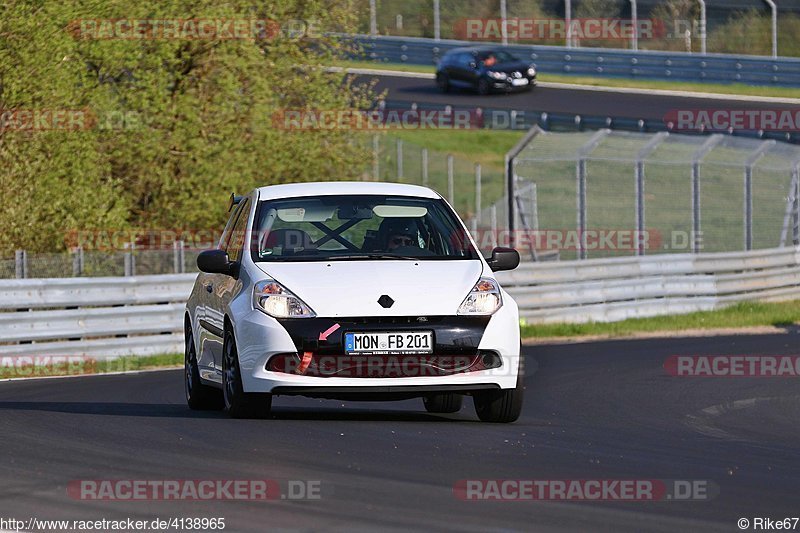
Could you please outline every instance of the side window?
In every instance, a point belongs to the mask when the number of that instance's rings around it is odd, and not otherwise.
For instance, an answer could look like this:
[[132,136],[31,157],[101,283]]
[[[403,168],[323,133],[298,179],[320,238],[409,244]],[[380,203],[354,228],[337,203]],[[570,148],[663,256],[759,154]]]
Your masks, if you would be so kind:
[[238,216],[241,211],[244,202],[240,202],[233,210],[227,222],[219,241],[218,247],[223,250],[227,249],[228,244],[231,236],[233,227],[238,219]]
[[245,241],[247,225],[249,217],[249,209],[250,203],[249,198],[243,201],[238,218],[231,232],[227,245],[224,249],[227,251],[230,261],[235,262],[240,260],[242,253],[243,245]]

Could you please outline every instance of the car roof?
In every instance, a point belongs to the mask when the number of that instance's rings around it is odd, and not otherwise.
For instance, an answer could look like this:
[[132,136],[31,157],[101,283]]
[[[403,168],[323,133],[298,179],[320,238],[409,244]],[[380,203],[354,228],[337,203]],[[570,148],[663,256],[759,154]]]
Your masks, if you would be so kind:
[[489,46],[475,46],[471,47],[460,47],[451,49],[446,52],[446,54],[457,53],[469,53],[490,52],[494,52],[498,51],[498,48]]
[[327,182],[308,182],[274,185],[261,187],[257,189],[260,200],[312,196],[349,195],[384,195],[432,198],[436,199],[442,197],[437,193],[429,188],[416,185],[380,182],[342,181],[329,181]]

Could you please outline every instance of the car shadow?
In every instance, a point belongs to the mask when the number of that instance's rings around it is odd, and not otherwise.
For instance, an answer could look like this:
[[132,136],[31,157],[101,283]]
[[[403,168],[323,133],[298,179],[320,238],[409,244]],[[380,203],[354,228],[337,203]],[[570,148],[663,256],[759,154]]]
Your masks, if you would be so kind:
[[[31,401],[0,401],[0,411],[30,411],[90,415],[171,418],[183,418],[224,419],[228,418],[224,411],[194,411],[181,404],[105,402],[53,402]],[[272,409],[271,420],[307,420],[362,421],[423,422],[477,422],[468,418],[468,412],[443,415],[412,411],[339,408],[310,408],[278,407]]]
[[53,402],[31,401],[0,401],[0,410],[35,411],[76,414],[124,416],[179,418],[222,418],[226,416],[222,411],[192,411],[184,404],[135,403],[117,402]]

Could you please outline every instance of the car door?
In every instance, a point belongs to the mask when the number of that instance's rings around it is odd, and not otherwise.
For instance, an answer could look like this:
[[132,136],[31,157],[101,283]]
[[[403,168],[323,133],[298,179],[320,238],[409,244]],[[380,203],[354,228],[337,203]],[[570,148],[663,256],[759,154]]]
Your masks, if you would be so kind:
[[[198,283],[201,287],[197,314],[199,327],[198,332],[199,343],[198,348],[198,365],[202,378],[217,381],[222,381],[217,369],[218,353],[221,354],[222,346],[222,338],[221,321],[214,291],[219,282],[220,274],[200,273]],[[244,207],[244,202],[240,202],[233,210],[219,241],[218,248],[223,249],[227,248],[232,237],[236,223]]]
[[[223,274],[212,274],[210,281],[210,290],[207,289],[208,299],[206,316],[210,332],[218,341],[209,344],[213,360],[213,368],[220,373],[222,368],[224,322],[224,318],[227,307],[239,283],[237,279],[231,276]],[[242,256],[251,204],[249,197],[242,200],[236,221],[232,229],[226,237],[223,248],[228,254],[230,262],[238,262]]]

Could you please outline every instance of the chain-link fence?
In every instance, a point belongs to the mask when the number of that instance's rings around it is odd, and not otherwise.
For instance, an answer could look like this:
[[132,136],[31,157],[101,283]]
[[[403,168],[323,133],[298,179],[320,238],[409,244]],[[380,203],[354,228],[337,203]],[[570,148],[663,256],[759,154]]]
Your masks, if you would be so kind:
[[[471,40],[486,42],[567,46],[578,48],[628,48],[648,50],[728,53],[770,55],[775,47],[781,56],[798,56],[800,51],[794,36],[800,27],[800,5],[794,2],[776,2],[774,15],[768,3],[758,0],[726,0],[715,2],[652,2],[621,0],[564,1],[560,0],[501,0],[490,2],[483,0],[358,0],[357,5],[360,15],[357,29],[360,33],[384,36]],[[773,29],[776,35],[775,44],[772,38]],[[638,26],[639,32],[629,31]],[[502,21],[506,21],[504,33]]]
[[60,253],[29,253],[24,250],[17,250],[14,257],[0,258],[0,279],[15,278],[47,278],[80,277],[125,276],[197,272],[196,258],[200,250],[191,249],[182,241],[176,241],[171,249],[137,249],[133,247],[123,251],[86,250],[79,248]]
[[663,133],[652,134],[603,130],[572,133],[539,131],[512,162],[515,213],[512,223],[517,247],[537,253],[552,252],[561,259],[666,253],[735,251],[779,247],[799,240],[798,170],[800,166],[800,147],[773,140],[760,140],[724,135],[697,136]]
[[364,179],[376,181],[389,181],[427,186],[437,191],[451,203],[473,233],[480,248],[485,252],[497,245],[508,244],[508,236],[503,233],[507,228],[507,196],[505,190],[504,165],[498,164],[481,164],[462,157],[432,150],[404,139],[387,135],[375,134],[369,140],[372,153],[372,164],[370,169],[363,174]]

